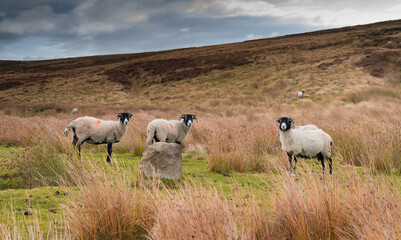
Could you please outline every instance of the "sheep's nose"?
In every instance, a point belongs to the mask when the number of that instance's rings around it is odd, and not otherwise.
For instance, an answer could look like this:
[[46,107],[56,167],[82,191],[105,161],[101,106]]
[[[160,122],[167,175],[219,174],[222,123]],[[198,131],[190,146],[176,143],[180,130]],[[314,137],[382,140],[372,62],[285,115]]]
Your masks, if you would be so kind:
[[124,124],[128,124],[129,120],[128,122],[128,119],[125,119],[124,122]]
[[187,126],[191,126],[192,124],[192,120],[189,120],[187,124],[189,125]]
[[285,130],[286,128],[286,124],[284,123],[283,122],[280,126],[281,130]]

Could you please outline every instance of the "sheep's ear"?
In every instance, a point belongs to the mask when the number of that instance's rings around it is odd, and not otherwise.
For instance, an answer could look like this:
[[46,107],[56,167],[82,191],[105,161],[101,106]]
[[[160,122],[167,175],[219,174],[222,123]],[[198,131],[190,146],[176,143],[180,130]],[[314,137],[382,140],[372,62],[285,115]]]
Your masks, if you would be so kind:
[[183,115],[181,115],[180,119],[184,119],[185,117],[184,113]]
[[118,119],[119,118],[123,117],[122,116],[121,113],[117,114]]
[[130,119],[133,115],[134,114],[129,113],[129,117]]
[[274,120],[278,123],[280,123],[280,119],[278,119]]
[[193,119],[195,119],[198,123],[198,121],[195,115],[193,115]]

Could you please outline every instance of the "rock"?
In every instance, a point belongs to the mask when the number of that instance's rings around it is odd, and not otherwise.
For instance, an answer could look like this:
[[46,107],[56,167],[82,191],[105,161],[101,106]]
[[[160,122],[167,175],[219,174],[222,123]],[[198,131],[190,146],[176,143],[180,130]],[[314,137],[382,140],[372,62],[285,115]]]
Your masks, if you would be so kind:
[[224,173],[223,176],[225,177],[229,177],[231,176],[227,173]]
[[79,111],[78,110],[77,108],[73,108],[71,111],[71,114],[75,114]]
[[33,214],[33,212],[28,210],[29,211],[25,211],[24,214],[26,216],[34,215]]
[[177,179],[182,176],[182,165],[183,167],[181,149],[179,144],[173,143],[159,142],[149,146],[143,153],[139,168],[141,173],[145,174],[147,176],[152,176],[170,179]]

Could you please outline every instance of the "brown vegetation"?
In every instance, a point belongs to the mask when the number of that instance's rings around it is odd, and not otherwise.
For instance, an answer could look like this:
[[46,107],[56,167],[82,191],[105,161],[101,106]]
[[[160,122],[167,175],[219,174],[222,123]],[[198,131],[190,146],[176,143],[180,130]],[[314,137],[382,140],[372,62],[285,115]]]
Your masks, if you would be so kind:
[[383,77],[385,68],[393,58],[395,58],[401,56],[401,52],[395,51],[387,51],[383,52],[378,52],[372,53],[368,55],[363,58],[358,62],[354,65],[362,67],[370,72],[371,75],[375,77]]
[[[401,172],[401,101],[399,57],[398,49],[390,51],[386,40],[401,38],[400,20],[382,23],[224,45],[151,53],[102,56],[32,62],[16,62],[0,61],[0,145],[5,146],[18,146],[21,150],[16,157],[18,161],[4,164],[6,170],[18,167],[21,183],[18,187],[31,188],[42,186],[62,185],[78,190],[63,207],[64,220],[61,234],[49,232],[49,236],[61,239],[131,238],[178,239],[401,239],[400,185],[399,176]],[[123,142],[114,145],[115,153],[126,153],[139,157],[144,149],[147,123],[156,118],[177,119],[184,113],[194,113],[198,118],[183,144],[183,151],[196,151],[206,158],[209,171],[263,177],[263,186],[242,186],[235,183],[229,194],[211,184],[181,181],[165,184],[156,179],[147,179],[134,173],[124,171],[116,160],[110,165],[91,166],[91,159],[79,160],[69,138],[62,137],[65,126],[76,117],[88,115],[104,119],[116,119],[116,113],[126,111],[134,113]],[[292,117],[297,125],[315,124],[333,137],[334,175],[322,175],[314,160],[299,159],[298,176],[292,178],[287,172],[287,158],[282,151],[275,119],[283,116]],[[12,225],[0,222],[0,239],[20,239],[24,236],[41,239],[46,235],[37,222],[23,223],[5,217]],[[104,146],[86,146],[93,153],[104,152]],[[305,99],[297,99],[296,92],[305,89]],[[69,114],[72,107],[79,107],[78,115]]]
[[[314,92],[318,86],[324,86],[336,94],[348,91],[347,86],[352,84],[355,89],[366,88],[366,82],[382,84],[380,80],[366,77],[366,73],[356,71],[354,64],[364,67],[375,76],[383,77],[383,69],[388,62],[390,55],[399,54],[396,50],[389,51],[388,39],[391,38],[395,47],[401,39],[400,21],[391,21],[369,25],[320,31],[309,33],[198,48],[191,48],[149,53],[128,54],[62,59],[42,61],[0,61],[0,101],[4,103],[39,102],[51,103],[55,101],[59,103],[102,104],[117,103],[138,105],[142,107],[167,102],[175,105],[179,104],[179,100],[202,100],[216,98],[214,94],[220,94],[221,87],[228,87],[223,98],[232,98],[246,94],[256,94],[272,100],[271,88],[283,81],[288,83],[288,87],[275,89],[274,94],[284,94],[289,91],[295,91],[302,89],[307,92]],[[334,98],[321,92],[313,93],[318,98]],[[181,96],[182,90],[191,90],[193,96]],[[162,87],[167,89],[161,93],[158,89]],[[369,44],[372,40],[378,44]],[[319,70],[312,70],[316,65]],[[279,104],[280,100],[274,102]]]

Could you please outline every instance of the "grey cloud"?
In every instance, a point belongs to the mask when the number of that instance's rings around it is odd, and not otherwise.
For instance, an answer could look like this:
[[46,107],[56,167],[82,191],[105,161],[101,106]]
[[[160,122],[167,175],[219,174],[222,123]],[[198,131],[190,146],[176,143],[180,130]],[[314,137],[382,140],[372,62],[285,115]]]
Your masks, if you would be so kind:
[[[351,1],[347,0],[332,0],[328,1],[316,0],[261,0],[264,2],[272,4],[276,6],[295,7],[303,7],[316,8],[320,8],[336,10],[347,8],[371,9],[385,9],[392,6],[399,4],[399,0],[382,0],[379,5],[377,0],[355,0]],[[247,2],[252,2],[251,0]]]
[[71,1],[76,4],[73,6],[67,1],[33,0],[35,1],[22,1],[14,7],[10,1],[1,2],[0,6],[4,9],[10,8],[8,10],[14,14],[6,14],[0,22],[0,32],[14,34],[35,34],[47,31],[49,35],[67,34],[94,34],[104,32],[113,32],[122,29],[127,29],[139,22],[145,21],[149,15],[168,10],[179,12],[183,10],[180,6],[189,1],[165,1],[159,0],[147,1],[113,0],[115,1],[101,0]]
[[209,12],[217,12],[216,15],[230,17],[239,16],[262,17],[270,17],[283,22],[292,23],[300,22],[304,24],[330,26],[342,26],[368,23],[394,19],[398,19],[400,16],[401,3],[395,0],[384,0],[379,4],[375,1],[370,0],[366,1],[360,0],[353,1],[345,0],[322,1],[318,0],[285,0],[281,1],[275,0],[195,0],[194,4],[187,10],[190,12],[196,12],[200,13]]
[[14,18],[7,18],[3,19],[0,23],[0,32],[14,34],[19,34],[19,35],[45,32],[54,31],[56,27],[57,23],[57,18],[62,18],[62,16],[56,16],[48,5],[44,5],[25,11],[21,12],[21,14]]
[[[248,39],[302,32],[351,23],[356,24],[369,20],[374,21],[382,19],[384,15],[390,17],[395,16],[399,17],[399,13],[391,8],[399,3],[389,0],[380,1],[380,6],[371,0],[366,1],[332,0],[330,2],[314,0],[112,0],[0,0],[0,57],[21,59],[25,57],[32,59],[120,53],[150,51],[242,41]],[[382,8],[385,13],[381,14]]]

